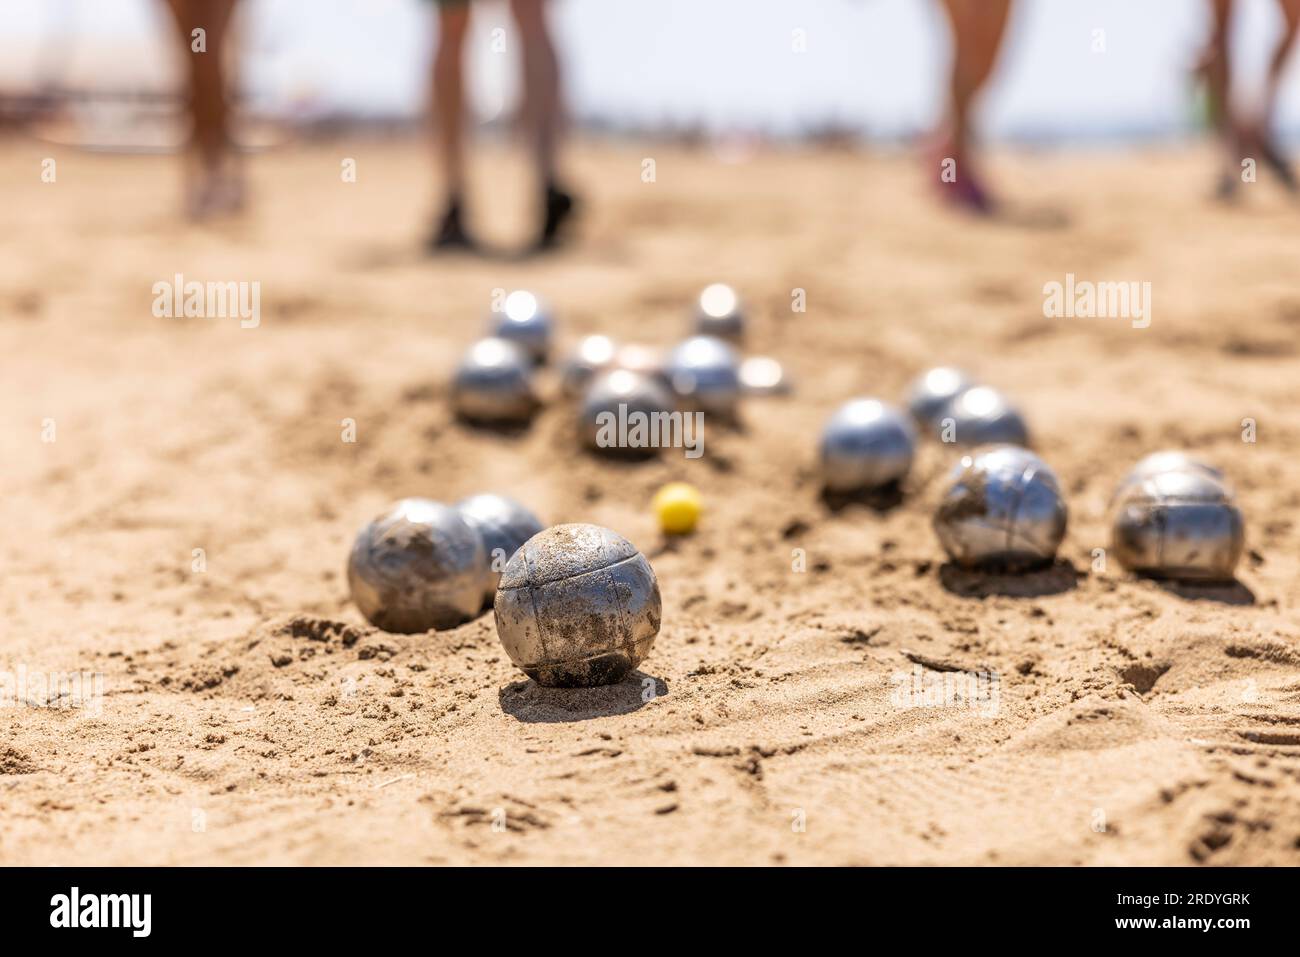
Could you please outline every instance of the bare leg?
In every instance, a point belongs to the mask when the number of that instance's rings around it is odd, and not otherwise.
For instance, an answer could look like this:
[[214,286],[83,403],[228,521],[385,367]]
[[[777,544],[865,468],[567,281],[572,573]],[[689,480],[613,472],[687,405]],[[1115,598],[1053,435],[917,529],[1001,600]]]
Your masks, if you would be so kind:
[[1284,22],[1282,34],[1278,40],[1269,64],[1260,112],[1254,130],[1254,135],[1261,157],[1289,190],[1296,191],[1300,186],[1288,162],[1276,144],[1273,134],[1278,96],[1282,75],[1296,43],[1297,34],[1300,29],[1300,0],[1277,0]]
[[978,209],[988,209],[988,198],[971,167],[972,146],[971,117],[974,102],[989,78],[997,61],[1008,20],[1011,0],[943,0],[953,33],[953,56],[949,90],[950,102],[946,122],[947,150],[957,164],[954,199]]
[[545,0],[511,0],[512,12],[521,34],[524,86],[523,116],[531,141],[538,178],[543,187],[543,224],[539,245],[548,246],[556,242],[561,225],[572,211],[574,199],[558,186],[556,179],[556,157],[562,122],[559,64],[546,19]]
[[429,244],[436,248],[464,247],[473,245],[461,222],[463,198],[465,191],[465,105],[463,71],[463,47],[469,24],[470,8],[468,2],[440,3],[438,42],[433,64],[432,95],[434,103],[435,134],[441,158],[444,181],[445,209],[442,220]]
[[[190,213],[197,217],[232,211],[242,204],[242,187],[234,159],[223,59],[236,0],[168,0],[179,32],[189,73],[189,107],[192,119],[192,143],[198,162],[198,179],[191,187]],[[196,30],[203,30],[201,49],[194,34]]]

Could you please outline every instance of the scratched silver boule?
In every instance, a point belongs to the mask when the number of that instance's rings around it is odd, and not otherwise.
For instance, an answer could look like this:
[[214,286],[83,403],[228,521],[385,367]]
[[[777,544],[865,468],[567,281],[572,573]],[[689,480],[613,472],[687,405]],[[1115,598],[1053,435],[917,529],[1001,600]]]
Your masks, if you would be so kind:
[[958,395],[977,384],[965,371],[952,367],[942,366],[929,369],[913,380],[906,391],[905,400],[909,412],[917,424],[928,431],[937,428],[944,408]]
[[626,421],[634,413],[645,417],[650,424],[659,421],[672,411],[673,401],[666,389],[653,377],[625,369],[615,369],[597,376],[589,388],[580,409],[578,426],[584,444],[591,449],[614,455],[649,456],[658,450],[653,447],[636,447],[601,444],[602,437],[610,433],[602,424],[606,421]]
[[554,324],[550,311],[534,293],[524,290],[517,290],[510,293],[499,311],[492,314],[488,332],[493,336],[505,339],[519,345],[534,363],[545,363],[549,353]]
[[689,408],[728,418],[733,417],[740,394],[739,357],[733,347],[721,339],[711,336],[694,336],[679,344],[670,352],[666,364],[667,378],[673,390]]
[[1066,531],[1068,512],[1055,474],[1038,456],[1019,446],[1002,446],[962,458],[939,505],[933,524],[942,546],[952,560],[963,567],[1021,571],[1052,562]]
[[1160,453],[1142,460],[1121,484],[1112,504],[1112,551],[1124,567],[1140,575],[1191,581],[1231,581],[1244,547],[1244,521],[1233,493],[1217,469],[1181,453]]
[[486,562],[485,604],[491,605],[504,566],[525,541],[544,528],[543,524],[531,511],[512,499],[497,494],[483,493],[466,498],[456,504],[457,511],[483,538]]
[[695,330],[697,334],[721,338],[737,344],[743,339],[746,325],[745,315],[738,295],[732,287],[721,283],[715,283],[705,288],[696,300]]
[[1001,393],[989,386],[974,386],[961,392],[938,412],[938,435],[943,439],[946,420],[952,419],[953,429],[951,435],[954,444],[960,447],[973,447],[985,445],[1006,444],[1025,446],[1029,445],[1029,430],[1019,410]]
[[823,431],[819,450],[822,479],[826,490],[833,493],[847,493],[878,488],[903,479],[911,468],[915,447],[915,431],[907,416],[894,407],[875,399],[859,398],[844,404],[830,418]]
[[661,625],[661,599],[656,577],[648,561],[630,542],[609,529],[589,524],[556,525],[530,538],[506,565],[495,599],[495,621],[500,640],[511,660],[526,674],[543,686],[584,687],[619,682],[647,656]]
[[360,530],[349,555],[348,578],[352,599],[369,622],[386,631],[404,633],[451,628],[477,615],[482,607],[486,558],[482,536],[452,507],[428,499],[410,498],[402,500]]
[[477,341],[468,351],[455,372],[451,389],[453,407],[458,415],[468,420],[489,423],[525,423],[537,409],[538,401],[533,386],[533,367],[527,356],[518,345],[500,338],[489,338]]

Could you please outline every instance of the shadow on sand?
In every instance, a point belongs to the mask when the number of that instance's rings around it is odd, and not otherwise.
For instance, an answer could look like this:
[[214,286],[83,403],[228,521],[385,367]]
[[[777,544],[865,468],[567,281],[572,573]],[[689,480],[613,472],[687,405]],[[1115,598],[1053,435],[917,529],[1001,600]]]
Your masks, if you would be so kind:
[[563,723],[583,721],[599,717],[628,714],[638,710],[657,698],[669,694],[665,680],[635,670],[617,684],[588,688],[546,688],[529,679],[512,683],[499,690],[499,700],[503,711],[524,723]]

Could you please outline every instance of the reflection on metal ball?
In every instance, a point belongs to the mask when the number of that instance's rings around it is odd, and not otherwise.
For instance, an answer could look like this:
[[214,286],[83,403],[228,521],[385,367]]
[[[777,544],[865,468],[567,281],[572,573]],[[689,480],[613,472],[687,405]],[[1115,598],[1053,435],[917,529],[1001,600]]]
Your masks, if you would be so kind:
[[1231,581],[1244,547],[1244,521],[1233,494],[1218,470],[1180,453],[1161,453],[1144,459],[1123,482],[1112,503],[1112,551],[1124,567],[1138,574],[1181,580]]
[[1052,561],[1065,534],[1068,513],[1055,474],[1040,458],[1022,447],[1003,446],[963,457],[934,517],[934,527],[944,549],[952,560],[963,567],[1020,571]]
[[589,448],[614,455],[643,456],[656,454],[657,447],[629,445],[618,440],[627,437],[621,428],[610,429],[610,423],[632,426],[639,417],[652,424],[672,411],[672,398],[664,387],[654,378],[625,369],[616,369],[598,376],[587,391],[579,414],[579,429],[583,443]]
[[491,315],[490,330],[491,335],[517,343],[534,363],[544,363],[549,352],[554,323],[550,312],[533,293],[523,290],[515,290],[507,296],[501,310]]
[[568,524],[550,527],[529,539],[506,566],[495,598],[495,619],[499,638],[513,663],[543,686],[584,687],[619,682],[647,656],[661,625],[661,599],[656,577],[647,560],[631,543],[609,529],[589,524]]
[[451,628],[477,615],[482,606],[486,560],[482,536],[453,508],[431,500],[408,497],[361,529],[349,555],[348,578],[353,600],[369,622],[386,631],[404,633]]
[[458,415],[468,420],[489,423],[519,423],[527,421],[536,410],[538,403],[532,384],[532,365],[518,345],[500,338],[488,338],[476,342],[469,350],[455,372],[451,390],[453,406]]
[[792,389],[790,378],[781,363],[774,358],[763,356],[752,356],[743,360],[739,368],[739,378],[742,391],[749,395],[785,395],[790,393]]
[[733,348],[723,340],[710,336],[694,336],[681,343],[670,352],[666,366],[668,380],[676,394],[691,408],[729,418],[733,416],[740,395],[739,358]]
[[911,467],[915,446],[915,432],[910,420],[901,411],[878,400],[862,398],[853,400],[840,407],[826,423],[820,442],[820,460],[823,483],[826,490],[833,493],[846,493],[877,488],[902,479]]
[[744,338],[746,321],[738,295],[732,287],[718,282],[705,288],[698,296],[695,323],[696,334],[721,338],[738,343]]
[[517,502],[504,496],[484,493],[472,496],[457,503],[456,508],[463,518],[482,536],[485,548],[486,567],[485,604],[491,604],[501,573],[508,561],[525,541],[544,528],[533,513]]
[[[975,386],[960,393],[940,411],[938,428],[940,438],[964,448],[995,444],[1029,446],[1029,431],[1019,411],[998,391],[986,386]],[[952,427],[951,433],[946,429],[950,418]]]
[[572,353],[565,360],[560,368],[562,388],[566,395],[576,397],[582,395],[598,373],[610,367],[614,362],[618,349],[616,343],[610,337],[602,335],[590,335],[582,339]]
[[907,389],[905,400],[908,410],[918,426],[928,429],[937,428],[942,412],[951,401],[961,393],[976,385],[975,381],[962,370],[951,367],[935,367],[918,376]]

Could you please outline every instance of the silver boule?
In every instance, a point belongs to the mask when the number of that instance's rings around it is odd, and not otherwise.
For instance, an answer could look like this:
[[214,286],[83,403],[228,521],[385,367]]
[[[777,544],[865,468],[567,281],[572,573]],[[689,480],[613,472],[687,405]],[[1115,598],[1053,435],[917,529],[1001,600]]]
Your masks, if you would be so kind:
[[1029,432],[1021,413],[999,391],[987,386],[974,386],[958,394],[939,413],[937,433],[941,440],[949,441],[959,447],[971,448],[983,445],[1005,444],[1029,446]]
[[791,381],[782,364],[774,358],[763,356],[751,356],[743,360],[739,368],[739,378],[742,391],[749,395],[786,395],[792,391]]
[[1191,471],[1202,473],[1223,484],[1227,488],[1225,476],[1222,471],[1184,452],[1175,450],[1163,450],[1145,456],[1134,465],[1117,487],[1111,498],[1112,506],[1127,492],[1147,479],[1164,472]]
[[602,335],[591,335],[583,338],[562,364],[560,369],[562,389],[567,396],[576,397],[583,393],[597,374],[613,365],[618,351],[618,346],[610,337]]
[[469,497],[457,503],[455,508],[468,523],[482,536],[485,548],[486,570],[485,605],[492,602],[502,570],[517,550],[531,537],[543,529],[542,523],[531,511],[512,499],[496,494],[485,493]]
[[615,369],[598,376],[587,391],[579,415],[579,429],[583,443],[591,449],[615,455],[648,456],[658,451],[656,447],[619,444],[621,433],[618,423],[630,424],[643,415],[648,422],[662,421],[654,417],[671,413],[673,406],[672,396],[655,378],[625,369]]
[[500,310],[492,314],[490,324],[490,334],[518,344],[534,363],[544,363],[549,353],[554,323],[549,309],[531,292],[524,290],[515,290],[507,296]]
[[1167,458],[1154,463],[1145,460],[1147,475],[1126,478],[1112,505],[1112,549],[1122,566],[1140,575],[1181,580],[1231,581],[1244,547],[1244,521],[1233,494],[1216,470],[1191,458],[1181,462]]
[[738,295],[731,286],[719,282],[708,286],[700,294],[696,302],[695,329],[697,334],[722,338],[735,343],[740,342],[744,336],[746,320]]
[[677,345],[669,354],[666,365],[667,378],[674,392],[691,408],[725,417],[733,417],[740,394],[739,358],[735,350],[726,342],[713,336],[694,336]]
[[495,597],[495,618],[498,635],[510,659],[533,680],[547,687],[586,687],[619,682],[648,655],[661,624],[661,599],[656,577],[648,561],[630,542],[607,528],[589,524],[566,524],[551,527],[529,539],[507,564]]
[[492,423],[517,423],[527,421],[536,410],[538,403],[532,380],[532,366],[526,354],[514,343],[498,337],[478,340],[467,352],[455,372],[451,390],[453,406],[458,415],[468,420]]
[[350,552],[347,575],[353,601],[369,621],[385,631],[403,633],[450,629],[477,615],[482,607],[485,558],[483,539],[454,508],[428,499],[409,498],[401,500],[360,530]]
[[952,560],[963,567],[1020,571],[1051,562],[1065,534],[1068,512],[1055,474],[1037,455],[1018,446],[1002,446],[962,458],[932,522],[943,548]]
[[941,366],[929,369],[912,381],[905,394],[905,403],[911,415],[918,425],[927,429],[937,427],[943,411],[949,403],[961,393],[978,384],[963,370],[952,367]]
[[844,404],[829,419],[822,433],[819,452],[822,478],[825,489],[833,493],[846,493],[877,488],[902,480],[910,470],[915,450],[915,431],[907,416],[894,407],[875,399],[859,398]]

